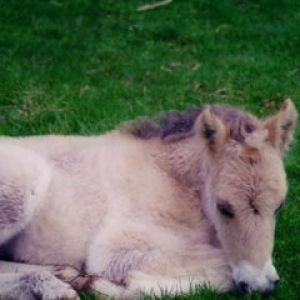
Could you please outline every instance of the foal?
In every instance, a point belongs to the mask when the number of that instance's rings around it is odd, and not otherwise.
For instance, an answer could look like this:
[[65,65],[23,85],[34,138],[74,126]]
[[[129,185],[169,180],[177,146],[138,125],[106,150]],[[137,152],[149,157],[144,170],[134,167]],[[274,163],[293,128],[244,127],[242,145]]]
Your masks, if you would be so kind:
[[[275,223],[275,213],[284,202],[287,188],[282,156],[287,150],[292,139],[297,119],[296,109],[292,101],[286,99],[278,113],[264,120],[260,120],[245,112],[229,106],[219,105],[207,106],[185,114],[172,113],[165,116],[160,124],[144,121],[128,124],[120,129],[98,137],[51,136],[18,138],[2,137],[0,151],[0,252],[2,259],[12,261],[0,263],[0,299],[77,299],[75,289],[83,286],[115,298],[136,298],[141,293],[187,293],[197,285],[209,284],[218,291],[227,291],[236,286],[244,292],[258,291],[263,292],[271,291],[280,279],[272,263]],[[78,272],[90,275],[88,283]]]

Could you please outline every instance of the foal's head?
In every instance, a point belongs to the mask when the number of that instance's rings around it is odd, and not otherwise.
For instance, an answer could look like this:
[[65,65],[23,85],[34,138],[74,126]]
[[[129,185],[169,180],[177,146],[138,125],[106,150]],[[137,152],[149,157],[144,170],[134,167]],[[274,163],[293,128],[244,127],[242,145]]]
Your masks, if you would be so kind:
[[220,242],[228,258],[232,271],[234,283],[244,292],[258,291],[267,292],[273,289],[279,279],[276,271],[272,263],[272,253],[274,241],[275,222],[276,212],[284,205],[287,189],[286,177],[282,161],[282,156],[287,150],[292,139],[297,119],[297,113],[294,105],[290,100],[286,100],[278,113],[264,120],[260,121],[250,115],[243,117],[237,123],[226,119],[222,114],[212,107],[205,108],[196,121],[195,128],[201,135],[205,142],[206,148],[211,165],[205,188],[205,204],[206,212],[214,225]]

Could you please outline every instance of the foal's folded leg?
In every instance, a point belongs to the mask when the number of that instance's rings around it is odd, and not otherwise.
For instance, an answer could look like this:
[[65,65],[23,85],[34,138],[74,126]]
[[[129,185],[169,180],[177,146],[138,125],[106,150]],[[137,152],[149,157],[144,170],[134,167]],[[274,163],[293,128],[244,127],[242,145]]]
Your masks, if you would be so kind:
[[40,271],[31,271],[16,273],[8,273],[0,274],[0,299],[11,300],[30,300],[34,299],[55,300],[59,299],[72,300],[78,300],[79,298],[76,292],[67,284],[58,279],[48,271]]
[[145,260],[143,267],[139,270],[135,271],[133,270],[127,274],[125,281],[126,286],[131,290],[138,289],[143,292],[148,293],[152,292],[156,295],[160,295],[162,291],[172,294],[190,292],[190,290],[203,285],[208,286],[219,291],[227,291],[232,287],[231,276],[228,264],[221,250],[209,245],[203,245],[196,247],[177,252],[173,251],[165,251],[159,250],[154,253],[149,258]]
[[227,291],[231,286],[227,283],[220,283],[218,286],[214,285],[212,286],[206,275],[207,274],[194,274],[179,276],[171,276],[156,274],[151,274],[140,271],[130,271],[124,281],[124,286],[118,285],[108,280],[100,278],[96,278],[90,285],[90,292],[94,292],[102,294],[114,299],[131,300],[136,299],[140,299],[141,296],[145,294],[159,297],[166,294],[168,295],[187,294],[194,291],[199,287],[208,286],[212,287],[220,291]]
[[[203,246],[199,249],[194,249],[186,252],[162,251],[158,249],[147,254],[141,265],[136,269],[129,270],[125,276],[121,287],[106,279],[96,279],[91,285],[92,290],[108,295],[116,299],[138,299],[140,294],[150,294],[160,296],[165,293],[170,294],[188,293],[197,288],[203,286],[209,286],[219,291],[228,291],[231,287],[231,277],[227,263],[221,251],[208,245]],[[124,267],[117,265],[120,270],[124,270]],[[131,258],[131,255],[126,256]]]
[[[6,280],[13,280],[12,285],[9,283],[10,286],[18,285],[18,284],[22,286],[23,283],[19,281],[20,276],[27,275],[34,278],[39,277],[42,273],[44,279],[45,275],[49,284],[49,279],[53,282],[51,285],[47,285],[45,288],[49,287],[49,289],[58,287],[62,293],[62,287],[65,291],[65,295],[70,294],[70,299],[78,299],[72,295],[75,290],[76,291],[88,291],[92,290],[91,285],[98,279],[94,276],[83,274],[76,269],[69,266],[36,265],[13,262],[1,261],[0,259],[0,269],[1,275],[5,275],[2,278],[4,281],[0,281],[0,296],[2,296],[1,283]],[[69,299],[66,295],[63,299]],[[74,290],[70,292],[71,287]],[[28,284],[31,283],[27,280]],[[47,292],[49,295],[50,291]],[[43,291],[45,289],[42,287]]]
[[191,292],[200,286],[209,284],[205,276],[194,274],[195,275],[174,277],[155,274],[149,274],[139,271],[130,271],[124,282],[124,287],[102,278],[95,279],[90,286],[90,291],[102,294],[114,299],[131,300],[136,299],[140,299],[142,295],[146,294],[159,297],[165,294],[171,295],[182,294],[186,294]]

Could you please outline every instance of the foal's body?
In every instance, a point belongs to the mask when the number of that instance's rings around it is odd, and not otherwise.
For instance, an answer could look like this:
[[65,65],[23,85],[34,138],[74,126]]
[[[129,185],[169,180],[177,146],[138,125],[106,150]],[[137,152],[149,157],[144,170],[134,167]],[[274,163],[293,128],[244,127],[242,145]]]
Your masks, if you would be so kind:
[[[83,268],[90,274],[96,274],[119,284],[125,280],[128,271],[141,269],[147,273],[174,276],[195,275],[203,266],[211,264],[211,271],[218,282],[217,273],[221,272],[223,281],[226,268],[221,251],[210,245],[212,234],[208,220],[204,217],[199,198],[202,177],[198,177],[197,189],[193,188],[187,177],[185,182],[178,180],[175,170],[170,169],[166,157],[161,156],[160,142],[157,138],[152,141],[137,140],[132,136],[119,132],[114,132],[104,136],[96,137],[67,137],[55,136],[12,139],[2,138],[0,154],[5,165],[9,158],[15,165],[10,168],[18,168],[22,175],[29,177],[34,172],[34,183],[30,188],[30,193],[35,194],[37,189],[43,191],[36,197],[28,197],[28,206],[36,205],[34,215],[21,232],[5,245],[4,250],[11,260],[41,265],[69,265],[79,270]],[[182,142],[182,148],[192,149],[194,144],[199,152],[199,146],[192,140]],[[180,159],[170,148],[169,159]],[[5,174],[0,174],[0,180],[7,180],[7,169]],[[199,282],[208,282],[209,276],[203,276]],[[20,209],[17,213],[22,218],[27,214]],[[201,160],[201,150],[193,160]],[[192,165],[176,172],[193,169]],[[224,281],[219,288],[227,286],[229,282]],[[196,154],[188,151],[187,156]],[[13,182],[17,188],[20,182]],[[185,161],[188,157],[180,157]],[[195,265],[198,259],[200,265]]]
[[[204,201],[206,193],[205,182],[214,162],[214,157],[210,156],[211,147],[220,138],[213,135],[220,129],[216,127],[212,136],[204,131],[204,138],[215,138],[208,141],[209,147],[200,136],[177,137],[168,141],[156,136],[149,138],[141,138],[123,131],[115,131],[99,137],[70,137],[54,136],[19,138],[1,138],[0,149],[0,238],[2,256],[14,261],[40,265],[67,265],[99,277],[92,284],[92,288],[115,297],[132,297],[137,292],[154,292],[158,294],[161,288],[171,292],[187,291],[196,284],[209,283],[220,291],[232,288],[232,276],[229,271],[230,263],[215,233],[212,216],[208,216],[210,203]],[[46,291],[49,287],[44,288],[37,269],[33,274],[35,288],[46,298],[53,299],[60,297],[71,298],[75,295],[55,278],[44,274],[55,287],[58,293]],[[0,279],[0,296],[14,298],[14,292],[9,290],[10,284],[13,288],[21,280],[17,275],[9,278],[5,274]],[[202,119],[203,126],[219,126],[216,120],[208,124]],[[278,276],[267,265],[270,276]],[[6,290],[1,291],[1,282],[6,283]],[[31,299],[29,290],[23,299]],[[270,148],[270,157],[275,156],[275,152]],[[257,122],[253,117],[251,126]]]
[[[14,260],[27,261],[37,264],[52,264],[71,265],[79,269],[85,263],[92,243],[96,238],[101,246],[98,250],[100,260],[106,247],[119,248],[129,247],[136,248],[136,242],[146,250],[148,246],[157,245],[179,250],[181,247],[194,246],[198,243],[209,242],[208,224],[202,213],[198,195],[193,190],[174,179],[160,167],[155,152],[158,143],[153,141],[152,145],[142,140],[138,141],[131,137],[118,132],[99,137],[67,137],[53,136],[21,139],[10,141],[3,139],[10,159],[25,157],[23,166],[18,165],[25,172],[33,167],[28,166],[28,158],[34,161],[36,156],[45,163],[36,167],[42,169],[40,173],[49,176],[48,187],[39,199],[29,199],[28,201],[39,201],[34,217],[21,234],[10,243],[10,253]],[[169,245],[172,240],[178,245]],[[8,157],[4,156],[4,164]],[[164,234],[164,238],[159,238]]]

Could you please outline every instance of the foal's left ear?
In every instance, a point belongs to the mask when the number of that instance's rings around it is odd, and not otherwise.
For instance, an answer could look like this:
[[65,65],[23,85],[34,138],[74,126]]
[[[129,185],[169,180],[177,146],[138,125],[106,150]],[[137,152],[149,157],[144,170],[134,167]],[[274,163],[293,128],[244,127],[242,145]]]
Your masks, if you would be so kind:
[[280,110],[274,115],[267,118],[264,122],[264,126],[268,131],[268,136],[267,140],[283,155],[287,152],[289,146],[293,139],[295,129],[297,122],[298,114],[295,106],[293,102],[289,99],[284,101],[284,102]]
[[200,114],[197,119],[195,125],[195,130],[200,136],[200,137],[204,139],[209,150],[213,152],[217,152],[220,150],[227,140],[229,135],[229,131],[227,127],[223,121],[214,113],[211,106],[206,106]]

